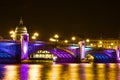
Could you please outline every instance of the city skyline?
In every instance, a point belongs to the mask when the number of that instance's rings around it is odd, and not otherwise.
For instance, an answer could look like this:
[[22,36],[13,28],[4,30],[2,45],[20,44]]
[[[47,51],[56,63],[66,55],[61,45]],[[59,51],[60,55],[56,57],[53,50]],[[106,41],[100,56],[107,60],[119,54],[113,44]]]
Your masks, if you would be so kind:
[[110,2],[104,1],[105,2],[99,1],[81,1],[77,2],[70,0],[68,1],[70,2],[64,1],[32,1],[28,0],[24,1],[17,1],[14,0],[10,1],[1,1],[0,4],[1,13],[0,14],[0,24],[1,28],[0,31],[0,35],[6,38],[9,38],[9,32],[10,30],[14,30],[19,23],[19,20],[22,15],[24,23],[29,31],[27,32],[33,34],[31,33],[37,32],[40,34],[39,39],[43,39],[47,40],[48,39],[56,33],[58,33],[61,37],[65,38],[69,38],[73,36],[73,35],[78,36],[84,38],[84,37],[93,38],[100,38],[101,36],[104,38],[118,38],[120,33],[119,30],[120,29],[119,26],[120,26],[119,21],[119,16],[120,18],[119,12],[120,14],[119,9],[120,7],[118,3],[114,1]]

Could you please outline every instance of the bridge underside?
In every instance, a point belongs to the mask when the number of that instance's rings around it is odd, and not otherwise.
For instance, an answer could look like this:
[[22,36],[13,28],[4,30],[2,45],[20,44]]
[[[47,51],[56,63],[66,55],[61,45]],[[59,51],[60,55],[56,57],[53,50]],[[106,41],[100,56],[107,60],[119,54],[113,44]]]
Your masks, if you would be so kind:
[[93,57],[94,58],[94,62],[107,63],[113,62],[117,62],[117,58],[116,51],[112,49],[103,49],[99,50],[97,49],[93,49],[95,50],[88,51],[88,54],[87,52],[86,56],[89,60],[90,57]]
[[34,53],[30,54],[30,59],[40,59],[47,60],[45,59],[50,60],[51,60],[59,62],[75,62],[75,56],[66,51],[63,50],[58,48],[51,48],[47,49],[41,49]]

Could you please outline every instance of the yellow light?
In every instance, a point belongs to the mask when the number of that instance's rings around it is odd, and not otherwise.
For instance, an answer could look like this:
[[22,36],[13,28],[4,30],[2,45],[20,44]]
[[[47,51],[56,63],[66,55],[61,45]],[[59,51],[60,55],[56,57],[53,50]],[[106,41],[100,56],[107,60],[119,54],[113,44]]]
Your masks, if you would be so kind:
[[90,42],[90,40],[88,39],[86,39],[86,42]]
[[75,40],[77,39],[74,37],[72,37],[73,42]]
[[8,65],[4,67],[6,71],[5,70],[3,80],[16,80],[20,78],[18,74],[19,73],[19,69],[20,67],[16,65]]
[[65,43],[68,43],[68,40],[64,40]]
[[[27,76],[28,80],[41,80],[42,73],[43,67],[44,66],[40,65],[35,64],[37,65],[33,64],[35,65],[30,65],[28,71],[28,75],[27,73],[28,77]],[[30,74],[33,73],[35,74]],[[14,78],[14,80],[15,80],[15,79]],[[16,80],[17,80],[17,79],[16,78]]]
[[38,36],[40,35],[36,32],[35,31],[34,36]]
[[16,33],[12,30],[8,33],[12,34]]
[[78,44],[81,45],[81,41],[79,41]]
[[92,42],[90,45],[93,46]]
[[111,45],[114,45],[114,43],[111,43]]
[[59,38],[59,36],[60,35],[56,34],[55,33],[54,38]]
[[36,37],[34,36],[32,36],[32,39],[36,39]]
[[102,44],[102,41],[99,41],[100,44]]
[[57,41],[56,40],[52,38],[48,39],[53,42]]
[[13,34],[11,35],[9,36],[13,38],[16,36]]

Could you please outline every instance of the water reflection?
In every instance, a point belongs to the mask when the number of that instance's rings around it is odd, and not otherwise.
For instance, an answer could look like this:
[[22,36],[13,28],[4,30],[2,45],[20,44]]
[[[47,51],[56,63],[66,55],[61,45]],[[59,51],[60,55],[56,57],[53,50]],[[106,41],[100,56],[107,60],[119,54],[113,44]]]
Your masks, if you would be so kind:
[[[84,74],[80,76],[82,77],[82,80],[86,79],[85,80],[93,80],[94,79],[93,64],[82,64],[81,66],[82,66],[82,69],[84,71]],[[82,74],[82,73],[81,74]]]
[[4,73],[4,80],[16,80],[20,79],[19,73],[18,69],[19,71],[19,66],[17,65],[7,65],[4,67],[6,70]]
[[42,73],[42,69],[43,67],[44,66],[40,65],[36,64],[38,65],[29,65],[28,75],[28,77],[29,75],[28,80],[41,80]]
[[[28,79],[28,75],[29,65],[27,64],[24,64],[20,65],[20,80],[27,80]],[[18,69],[18,71],[19,71],[19,70]]]
[[116,64],[110,63],[112,64],[108,64],[108,74],[106,75],[108,75],[107,79],[110,80],[117,80],[117,73],[118,73],[117,69],[118,69]]
[[80,64],[11,64],[7,65],[6,63],[6,65],[0,64],[0,80],[120,80],[120,64],[111,63],[105,64],[100,63],[98,64],[82,63]]
[[73,80],[80,80],[80,76],[79,71],[80,73],[80,67],[79,69],[80,65],[78,64],[69,64],[68,67],[68,72],[67,73],[68,75],[66,80],[70,80],[68,79]]
[[96,67],[96,71],[95,69],[96,75],[95,79],[96,77],[96,80],[107,80],[106,77],[106,71],[107,73],[106,69],[105,64],[97,64]]
[[53,65],[52,68],[52,73],[51,71],[52,76],[50,77],[53,77],[49,80],[62,80],[62,73],[63,69],[62,71],[62,65],[56,64],[58,65]]

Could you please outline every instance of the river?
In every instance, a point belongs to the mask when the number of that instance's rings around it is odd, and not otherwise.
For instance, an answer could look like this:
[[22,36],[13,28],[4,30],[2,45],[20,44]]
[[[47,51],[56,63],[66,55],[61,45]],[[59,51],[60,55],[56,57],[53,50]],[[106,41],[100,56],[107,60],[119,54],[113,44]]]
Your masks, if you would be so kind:
[[53,62],[54,63],[48,62],[44,63],[30,64],[0,64],[0,80],[120,80],[120,63],[105,63],[107,64],[103,63],[63,63],[57,64]]

